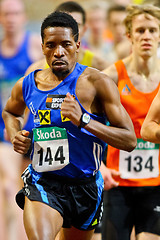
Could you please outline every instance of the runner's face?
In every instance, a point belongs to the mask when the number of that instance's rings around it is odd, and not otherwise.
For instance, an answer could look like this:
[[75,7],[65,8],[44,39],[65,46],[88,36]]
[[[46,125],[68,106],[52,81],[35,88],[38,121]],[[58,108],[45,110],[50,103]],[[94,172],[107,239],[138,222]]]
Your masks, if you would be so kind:
[[135,16],[132,21],[132,30],[130,38],[131,38],[132,44],[133,53],[135,53],[143,57],[149,57],[157,54],[157,50],[160,39],[159,20],[150,15],[145,16],[144,14],[140,14],[142,15]]
[[77,55],[80,43],[78,42],[76,43],[73,36],[72,31],[70,28],[58,27],[50,27],[44,30],[44,42],[42,45],[43,52],[46,58],[48,64],[52,70],[52,71],[57,77],[61,77],[63,78],[67,76],[73,69],[75,65],[77,57]]

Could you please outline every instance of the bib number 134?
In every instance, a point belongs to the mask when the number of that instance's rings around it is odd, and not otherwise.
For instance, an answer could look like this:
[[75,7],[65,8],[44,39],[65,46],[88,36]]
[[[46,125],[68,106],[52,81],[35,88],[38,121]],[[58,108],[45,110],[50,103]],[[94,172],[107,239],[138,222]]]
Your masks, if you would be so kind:
[[33,130],[34,136],[34,153],[32,163],[34,169],[39,172],[52,171],[61,169],[66,166],[69,162],[69,153],[68,140],[66,130],[61,128],[55,127],[52,127],[48,128],[43,128],[35,129]]
[[137,142],[137,147],[130,153],[124,151],[120,151],[119,160],[119,169],[121,173],[121,177],[125,179],[133,178],[134,179],[148,178],[157,177],[159,174],[159,145],[157,144],[152,143],[143,141],[142,139],[138,139]]

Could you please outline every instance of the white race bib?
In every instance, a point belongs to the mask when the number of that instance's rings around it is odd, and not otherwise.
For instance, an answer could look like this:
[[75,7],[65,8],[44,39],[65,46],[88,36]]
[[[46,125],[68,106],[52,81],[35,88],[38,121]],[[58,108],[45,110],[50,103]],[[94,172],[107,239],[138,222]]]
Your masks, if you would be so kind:
[[34,153],[32,163],[32,165],[35,171],[40,172],[53,171],[58,170],[64,168],[68,163],[69,165],[69,150],[67,133],[65,128],[54,127],[51,127],[47,128],[37,128],[33,129],[34,141]]
[[137,146],[132,152],[128,152],[120,150],[119,161],[119,170],[121,174],[121,178],[126,179],[132,179],[153,178],[158,177],[159,173],[159,144],[144,141],[141,139],[137,139]]

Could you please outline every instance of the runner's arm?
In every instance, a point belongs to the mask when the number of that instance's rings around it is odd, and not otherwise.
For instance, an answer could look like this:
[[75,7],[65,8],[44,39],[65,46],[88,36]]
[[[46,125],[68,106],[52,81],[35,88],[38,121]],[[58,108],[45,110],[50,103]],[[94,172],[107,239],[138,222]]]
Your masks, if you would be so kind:
[[29,133],[30,132],[24,131],[26,130],[21,131],[22,124],[21,121],[22,116],[23,118],[24,111],[26,106],[24,100],[23,101],[22,86],[23,78],[21,78],[15,85],[12,90],[11,96],[8,100],[6,105],[3,111],[2,115],[5,125],[6,130],[13,145],[15,151],[19,153],[24,154],[28,151],[30,144],[30,139],[28,138],[27,137]]
[[[98,98],[111,125],[112,126],[107,126],[101,123],[91,119],[91,120],[85,127],[86,131],[87,130],[108,144],[116,148],[128,151],[132,151],[136,145],[136,137],[133,125],[131,120],[128,114],[120,102],[120,98],[117,86],[112,79],[108,78],[105,74],[99,72],[93,71],[92,77],[94,78],[93,82],[96,92],[96,97]],[[69,117],[74,124],[78,126],[80,125],[80,119],[82,112],[80,107],[77,101],[75,101],[68,93],[67,97],[63,103],[61,108],[63,116]]]
[[160,143],[160,89],[153,101],[151,105],[147,115],[143,123],[141,130],[141,134],[142,138],[146,141],[148,141],[156,143]]

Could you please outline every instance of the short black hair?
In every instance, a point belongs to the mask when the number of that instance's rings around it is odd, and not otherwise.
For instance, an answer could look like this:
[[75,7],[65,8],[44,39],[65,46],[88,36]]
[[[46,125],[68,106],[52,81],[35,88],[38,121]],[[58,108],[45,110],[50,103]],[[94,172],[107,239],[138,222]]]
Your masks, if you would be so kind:
[[81,13],[82,14],[83,24],[85,24],[86,20],[86,13],[84,9],[83,9],[81,5],[80,5],[76,2],[72,1],[68,1],[66,2],[65,2],[59,5],[58,6],[56,9],[56,11],[61,11],[70,13],[75,12]]
[[44,31],[46,28],[53,27],[61,27],[70,28],[74,37],[75,42],[79,41],[78,40],[79,34],[78,25],[77,23],[71,15],[64,12],[60,12],[56,11],[48,15],[43,21],[41,27],[41,34],[42,42],[44,42]]

